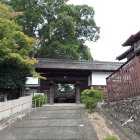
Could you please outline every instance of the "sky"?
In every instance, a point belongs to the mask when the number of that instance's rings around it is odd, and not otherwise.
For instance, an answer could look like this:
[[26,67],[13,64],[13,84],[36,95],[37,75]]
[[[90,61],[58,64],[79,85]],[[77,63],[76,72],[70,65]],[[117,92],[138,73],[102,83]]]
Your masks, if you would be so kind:
[[140,29],[140,21],[139,17],[140,11],[140,0],[69,0],[69,3],[78,5],[85,4],[86,4],[94,8],[95,12],[95,19],[97,26],[101,27],[100,32],[100,39],[96,42],[86,42],[86,46],[87,44],[91,50],[92,55],[95,60],[106,61],[115,61],[116,57],[118,56],[128,49],[130,47],[122,47],[122,44],[133,34],[137,33]]

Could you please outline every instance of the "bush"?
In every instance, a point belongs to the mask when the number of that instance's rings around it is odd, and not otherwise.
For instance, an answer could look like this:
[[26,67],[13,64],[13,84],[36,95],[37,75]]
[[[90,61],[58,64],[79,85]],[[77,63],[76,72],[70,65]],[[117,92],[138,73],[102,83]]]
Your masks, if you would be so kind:
[[4,100],[4,96],[1,92],[0,94],[0,102],[3,102]]
[[[33,100],[36,99],[36,107],[40,107],[39,106],[41,107],[42,105],[47,103],[47,99],[49,98],[45,95],[39,94],[35,96],[34,95]],[[35,101],[33,101],[33,107],[35,107]]]
[[102,98],[102,92],[98,90],[91,90],[87,89],[82,92],[82,96],[80,97],[82,97],[82,101],[85,105],[86,109],[91,109],[89,110],[96,108],[97,104]]
[[104,139],[105,140],[118,140],[117,137],[112,137]]

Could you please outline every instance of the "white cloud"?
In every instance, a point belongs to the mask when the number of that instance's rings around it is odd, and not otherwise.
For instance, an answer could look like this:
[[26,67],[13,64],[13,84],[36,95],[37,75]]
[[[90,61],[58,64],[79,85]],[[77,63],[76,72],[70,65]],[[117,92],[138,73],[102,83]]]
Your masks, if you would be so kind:
[[87,43],[87,44],[91,49],[92,54],[94,59],[105,61],[115,61],[115,58],[129,48],[125,48],[120,45],[125,42],[128,37],[132,34],[134,34],[140,30],[140,23],[139,16],[140,10],[139,5],[140,7],[140,1],[138,0],[70,0],[69,3],[78,4],[87,4],[95,9],[95,20],[97,24],[97,25],[101,27],[100,39],[96,43],[88,42]]

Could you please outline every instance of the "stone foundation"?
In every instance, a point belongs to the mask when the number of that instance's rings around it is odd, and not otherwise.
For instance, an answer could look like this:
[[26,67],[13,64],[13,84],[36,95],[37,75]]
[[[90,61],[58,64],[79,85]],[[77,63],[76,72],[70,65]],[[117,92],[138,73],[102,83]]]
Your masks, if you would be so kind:
[[116,119],[125,127],[125,126],[128,127],[136,133],[140,135],[140,96],[138,96],[136,97],[127,99],[115,102],[112,102],[103,107],[107,113],[108,113]]

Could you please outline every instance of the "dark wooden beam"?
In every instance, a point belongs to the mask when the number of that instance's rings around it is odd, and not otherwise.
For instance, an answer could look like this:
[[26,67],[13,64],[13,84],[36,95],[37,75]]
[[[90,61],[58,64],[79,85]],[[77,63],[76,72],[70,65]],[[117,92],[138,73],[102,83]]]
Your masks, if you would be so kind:
[[47,81],[48,80],[52,81],[50,80],[55,81],[77,81],[75,80],[81,81],[85,81],[89,79],[86,77],[72,77],[68,78],[60,77],[47,77]]

